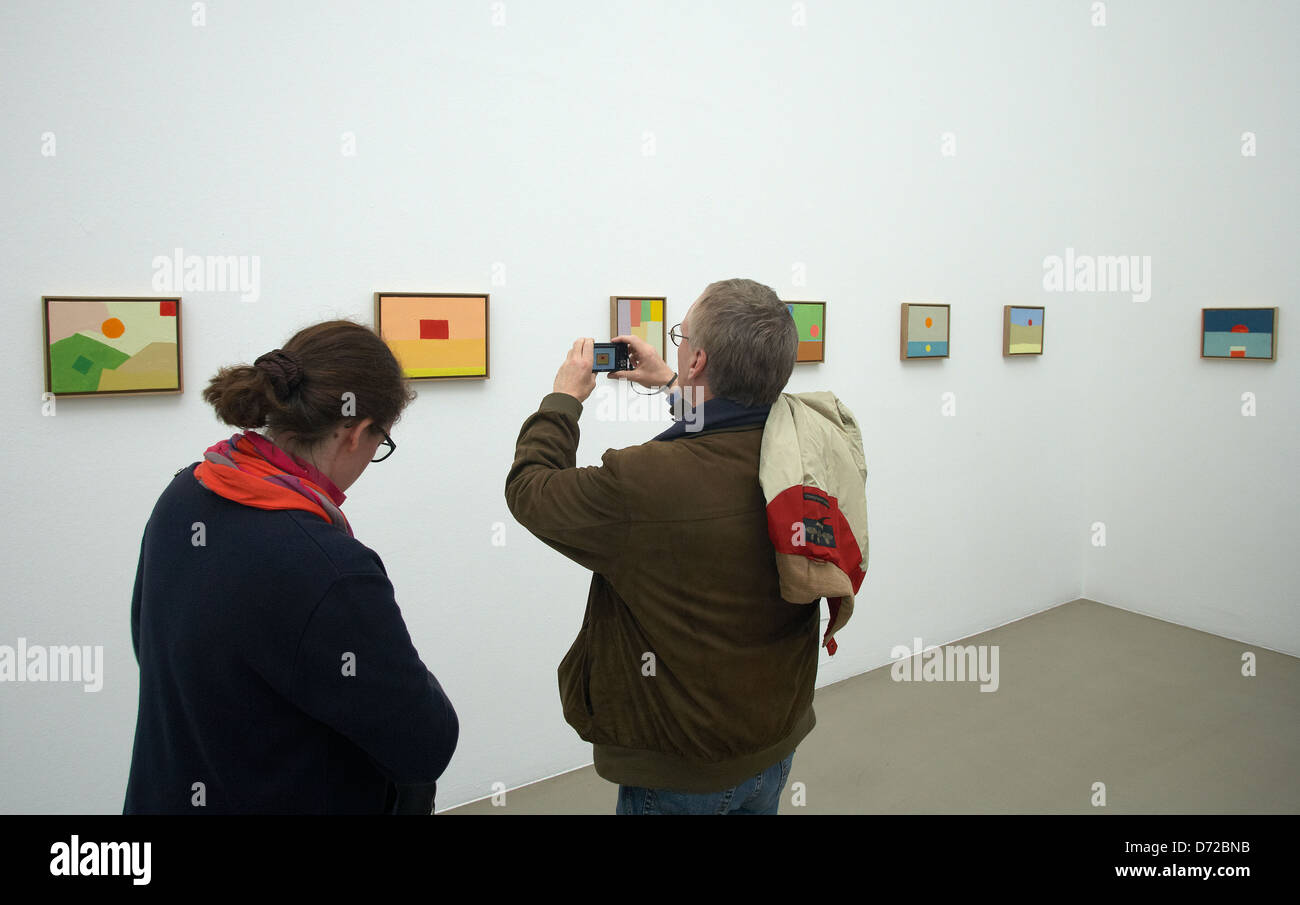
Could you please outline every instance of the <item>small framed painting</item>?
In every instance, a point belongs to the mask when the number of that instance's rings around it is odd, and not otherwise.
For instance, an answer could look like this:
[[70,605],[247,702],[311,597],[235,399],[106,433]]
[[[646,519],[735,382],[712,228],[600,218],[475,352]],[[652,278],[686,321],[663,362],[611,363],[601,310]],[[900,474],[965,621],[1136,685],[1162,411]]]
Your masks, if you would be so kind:
[[1276,335],[1278,307],[1266,308],[1202,308],[1202,339],[1201,358],[1276,361]]
[[636,336],[651,343],[661,358],[665,358],[667,337],[666,313],[666,297],[624,296],[610,296],[610,306],[611,336],[626,335]]
[[904,360],[947,358],[950,353],[950,304],[925,304],[901,303],[901,325],[900,358]]
[[46,297],[42,298],[44,330],[44,370],[46,391],[57,397],[174,394],[182,393],[180,297]]
[[405,376],[414,380],[454,380],[485,379],[489,378],[489,298],[488,294],[376,292],[376,331],[386,342],[401,365]]
[[798,332],[798,347],[796,363],[825,362],[825,344],[826,302],[793,301],[785,303],[795,321]]
[[1004,357],[1023,355],[1041,355],[1043,351],[1045,307],[1022,307],[1009,305],[1004,307],[1003,352]]

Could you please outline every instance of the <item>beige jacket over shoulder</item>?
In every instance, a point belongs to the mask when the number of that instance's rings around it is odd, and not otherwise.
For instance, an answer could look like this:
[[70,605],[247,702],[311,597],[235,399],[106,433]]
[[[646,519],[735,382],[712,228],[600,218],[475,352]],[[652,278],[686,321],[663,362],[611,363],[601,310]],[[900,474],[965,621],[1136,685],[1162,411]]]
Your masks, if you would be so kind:
[[775,548],[782,598],[794,604],[818,603],[822,597],[827,598],[831,619],[822,643],[834,654],[834,634],[848,621],[868,565],[869,550],[865,488],[867,470],[860,429],[851,411],[832,392],[820,391],[796,394],[783,393],[772,407],[763,432],[759,464],[759,480],[767,505],[769,534]]

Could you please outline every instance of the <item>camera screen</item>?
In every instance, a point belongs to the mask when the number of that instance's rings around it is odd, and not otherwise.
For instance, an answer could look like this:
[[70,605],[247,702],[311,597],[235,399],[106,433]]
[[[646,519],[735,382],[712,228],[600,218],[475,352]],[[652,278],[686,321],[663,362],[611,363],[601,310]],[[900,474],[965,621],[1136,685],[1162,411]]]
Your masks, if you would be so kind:
[[611,343],[596,343],[593,349],[593,371],[615,371],[615,346]]

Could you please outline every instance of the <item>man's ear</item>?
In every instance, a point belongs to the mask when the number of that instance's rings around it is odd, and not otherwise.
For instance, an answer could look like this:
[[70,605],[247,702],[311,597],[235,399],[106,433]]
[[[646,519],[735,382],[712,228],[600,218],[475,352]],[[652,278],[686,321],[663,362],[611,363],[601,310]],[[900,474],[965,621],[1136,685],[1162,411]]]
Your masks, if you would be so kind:
[[707,362],[707,354],[704,350],[694,349],[694,354],[688,366],[687,380],[696,381],[704,372]]

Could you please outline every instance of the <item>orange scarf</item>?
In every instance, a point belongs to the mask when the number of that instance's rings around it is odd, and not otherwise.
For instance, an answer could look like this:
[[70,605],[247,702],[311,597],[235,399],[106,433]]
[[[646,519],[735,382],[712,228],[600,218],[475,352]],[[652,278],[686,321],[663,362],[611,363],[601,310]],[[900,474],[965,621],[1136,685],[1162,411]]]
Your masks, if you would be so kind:
[[310,512],[333,524],[353,536],[352,530],[340,507],[346,497],[326,475],[311,465],[281,449],[259,433],[249,430],[209,447],[202,462],[195,468],[195,476],[204,487],[221,496],[246,506],[268,510],[298,509]]

